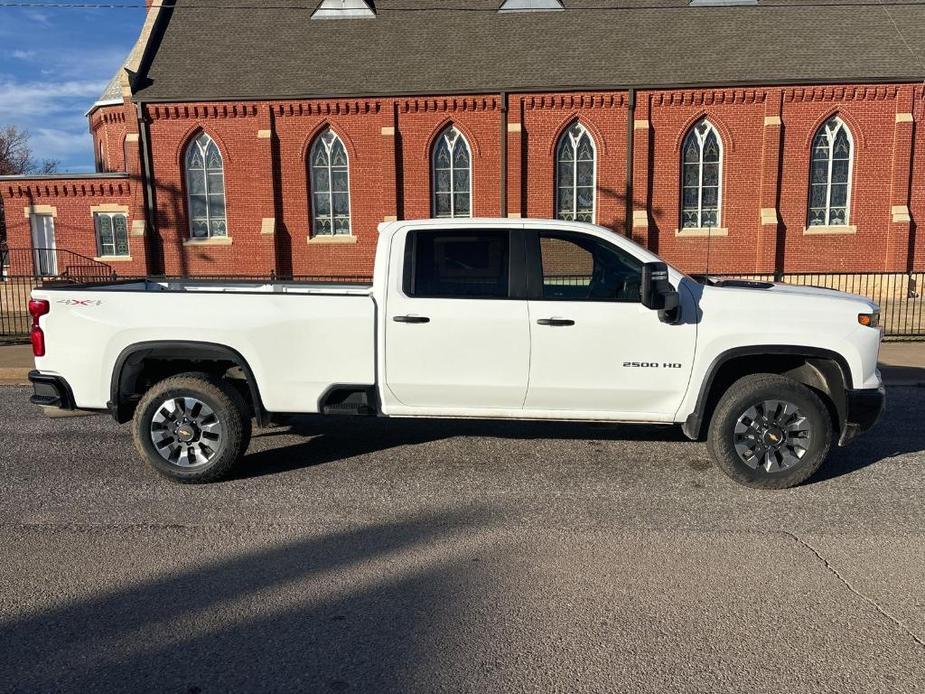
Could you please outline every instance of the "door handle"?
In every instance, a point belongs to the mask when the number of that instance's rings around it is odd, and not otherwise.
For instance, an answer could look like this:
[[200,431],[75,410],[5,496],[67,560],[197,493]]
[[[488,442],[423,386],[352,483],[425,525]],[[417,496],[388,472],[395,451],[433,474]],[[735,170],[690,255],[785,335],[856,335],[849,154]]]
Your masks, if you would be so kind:
[[564,327],[570,327],[575,325],[575,321],[568,319],[550,318],[548,319],[540,319],[536,322],[541,326]]
[[422,316],[404,315],[406,316],[395,316],[392,320],[399,323],[416,324],[424,324],[430,322],[430,318]]

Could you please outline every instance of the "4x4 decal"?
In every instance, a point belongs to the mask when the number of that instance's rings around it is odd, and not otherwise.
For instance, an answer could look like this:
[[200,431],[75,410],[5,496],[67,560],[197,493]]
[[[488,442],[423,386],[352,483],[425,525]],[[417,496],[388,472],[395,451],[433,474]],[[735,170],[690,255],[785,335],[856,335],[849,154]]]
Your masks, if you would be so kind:
[[98,306],[102,304],[102,300],[82,299],[63,299],[56,302],[58,304],[69,306]]

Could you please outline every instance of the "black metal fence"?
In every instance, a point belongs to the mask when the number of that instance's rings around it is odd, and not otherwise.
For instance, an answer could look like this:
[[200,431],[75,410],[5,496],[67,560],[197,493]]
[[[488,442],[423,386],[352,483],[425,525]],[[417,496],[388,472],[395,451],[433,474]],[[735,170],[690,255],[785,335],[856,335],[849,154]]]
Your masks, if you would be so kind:
[[114,279],[116,275],[110,266],[94,259],[63,249],[36,248],[32,249],[18,249],[0,248],[0,340],[27,336],[31,325],[31,319],[28,313],[28,301],[34,288],[50,283],[82,283],[103,281]]
[[[0,340],[27,336],[31,323],[28,313],[29,296],[34,288],[50,283],[80,283],[143,278],[120,277],[106,264],[66,250],[46,249],[0,249]],[[739,274],[721,276],[764,281],[782,281],[792,285],[824,287],[864,296],[880,305],[885,337],[892,340],[925,339],[925,272],[912,273],[799,273],[779,275]],[[295,281],[299,282],[368,285],[373,279],[366,275],[347,275],[299,276],[283,278],[271,274],[265,276],[165,277],[149,278],[157,281],[232,282],[276,282]]]

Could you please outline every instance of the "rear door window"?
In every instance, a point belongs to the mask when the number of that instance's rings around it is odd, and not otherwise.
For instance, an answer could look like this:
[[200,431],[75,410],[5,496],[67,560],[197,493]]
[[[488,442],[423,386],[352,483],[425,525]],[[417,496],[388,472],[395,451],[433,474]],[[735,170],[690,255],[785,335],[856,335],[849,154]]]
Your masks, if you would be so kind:
[[506,230],[474,230],[470,231],[418,231],[409,233],[405,255],[404,292],[409,296],[420,298],[444,298],[495,299],[508,297],[510,286],[510,233]]

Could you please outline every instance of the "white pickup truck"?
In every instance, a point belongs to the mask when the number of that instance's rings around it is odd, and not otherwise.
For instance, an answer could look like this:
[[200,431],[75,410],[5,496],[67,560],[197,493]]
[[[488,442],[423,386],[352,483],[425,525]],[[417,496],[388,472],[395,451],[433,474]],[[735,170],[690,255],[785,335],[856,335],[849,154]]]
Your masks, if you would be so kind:
[[207,482],[226,476],[248,447],[252,419],[262,426],[280,415],[303,413],[364,416],[570,420],[679,424],[691,440],[706,435],[715,463],[735,481],[759,488],[785,488],[801,483],[817,471],[834,441],[843,445],[876,423],[884,409],[885,395],[877,365],[880,339],[878,306],[863,298],[825,289],[742,281],[695,281],[626,238],[598,226],[559,221],[476,219],[393,222],[381,225],[372,286],[276,282],[144,281],[35,289],[30,307],[36,368],[31,374],[35,404],[72,410],[109,411],[120,424],[132,420],[137,451],[159,472],[179,482]]

